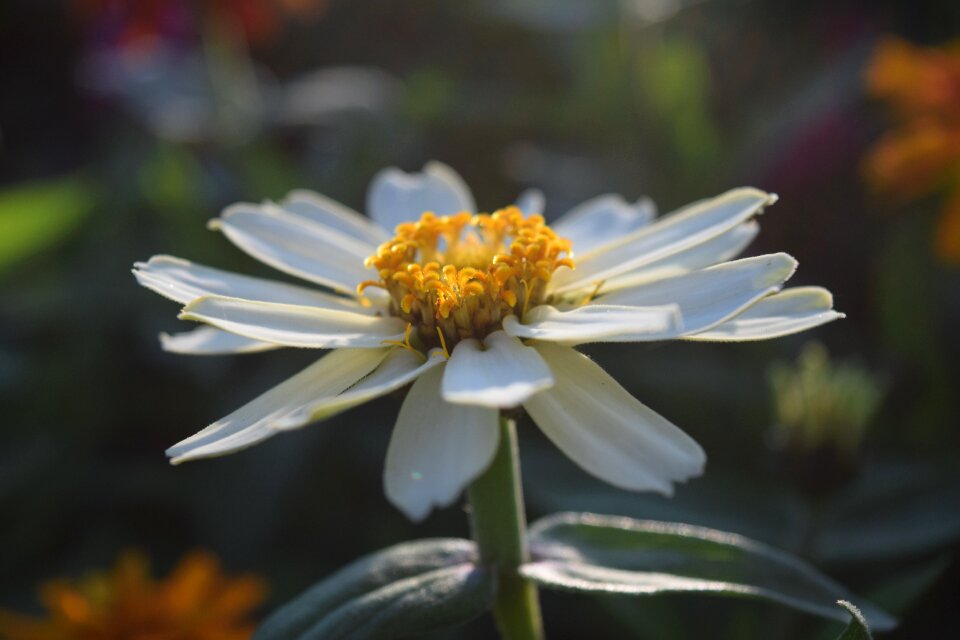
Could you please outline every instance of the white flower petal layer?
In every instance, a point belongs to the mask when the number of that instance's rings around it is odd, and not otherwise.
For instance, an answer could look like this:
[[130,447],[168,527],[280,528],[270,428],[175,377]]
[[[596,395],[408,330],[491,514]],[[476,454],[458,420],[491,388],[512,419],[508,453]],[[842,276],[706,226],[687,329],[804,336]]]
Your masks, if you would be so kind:
[[427,210],[439,215],[448,215],[464,211],[475,213],[476,207],[471,192],[460,176],[450,166],[437,162],[428,162],[421,173],[406,173],[396,168],[383,169],[374,177],[367,195],[367,211],[374,220],[389,231],[393,231],[399,223],[418,219]]
[[160,333],[161,347],[168,352],[189,355],[215,355],[253,353],[280,348],[280,345],[273,344],[251,339],[224,331],[211,326],[201,326],[189,331],[173,334]]
[[714,341],[749,341],[770,339],[804,331],[837,319],[844,318],[844,314],[834,311],[832,296],[828,290],[818,287],[796,287],[790,288],[762,300],[734,318],[707,331],[683,337],[689,340]]
[[386,230],[359,213],[321,194],[307,190],[294,190],[279,204],[283,209],[317,222],[375,246],[390,239]]
[[558,235],[573,241],[573,249],[577,255],[586,255],[592,250],[649,224],[656,216],[656,207],[649,198],[642,198],[632,204],[625,201],[620,195],[608,194],[595,197],[578,205],[555,221],[551,226]]
[[375,370],[351,387],[338,395],[320,399],[301,408],[278,420],[274,426],[279,429],[294,429],[309,423],[323,419],[396,390],[412,382],[418,377],[430,369],[446,362],[442,350],[436,349],[426,358],[407,349],[395,348]]
[[463,340],[455,347],[445,370],[442,382],[442,396],[448,402],[499,408],[516,407],[533,394],[553,385],[554,381],[548,366],[533,348],[525,346],[517,339],[497,330],[485,338],[482,349],[479,342],[474,339]]
[[605,293],[636,286],[654,281],[695,271],[730,260],[740,254],[756,236],[759,231],[759,226],[754,220],[750,220],[706,242],[662,259],[631,272],[605,281],[601,290]]
[[152,257],[148,262],[135,263],[134,274],[140,284],[168,298],[184,304],[200,297],[214,295],[277,303],[301,305],[366,313],[371,311],[352,299],[328,294],[323,292],[280,282],[251,277],[220,270],[170,256],[161,255]]
[[516,200],[516,206],[527,216],[538,214],[542,215],[545,207],[545,197],[542,191],[538,189],[527,189],[520,194]]
[[438,367],[424,373],[413,385],[401,407],[388,449],[384,473],[384,485],[387,498],[412,520],[419,521],[425,518],[433,508],[451,505],[468,484],[488,466],[494,455],[499,441],[498,410],[490,408],[447,403],[441,398],[440,388],[443,368]]
[[585,288],[605,280],[637,269],[704,243],[736,227],[760,212],[766,206],[775,202],[776,197],[756,189],[743,188],[733,190],[714,198],[696,203],[664,217],[623,237],[595,248],[587,254],[578,254],[575,270],[564,270],[556,273],[551,282],[551,290],[555,293]]
[[313,348],[360,347],[380,347],[385,340],[401,340],[406,323],[395,317],[377,317],[351,312],[304,306],[268,303],[216,296],[206,296],[193,301],[185,306],[179,318],[203,322],[233,333],[253,339],[285,346]]
[[678,305],[647,307],[604,305],[597,304],[584,306],[567,311],[561,311],[549,305],[541,305],[528,312],[522,324],[513,315],[504,319],[503,328],[510,336],[574,345],[595,342],[633,342],[663,340],[681,335],[683,328],[683,322]]
[[684,333],[693,333],[710,328],[734,316],[759,300],[779,290],[784,281],[791,277],[797,266],[797,261],[785,253],[780,253],[733,261],[684,275],[677,276],[600,296],[595,303],[644,307],[672,304],[679,304]]
[[273,426],[276,421],[321,397],[336,395],[373,370],[389,354],[390,348],[378,349],[347,349],[333,351],[299,373],[263,394],[234,412],[167,450],[167,454],[174,464],[197,458],[217,456],[243,449],[262,441],[278,432]]
[[600,367],[585,356],[568,347],[539,343],[536,348],[548,363],[556,379],[555,387],[532,396],[524,404],[527,412],[546,435],[571,459],[588,472],[617,487],[638,491],[651,490],[670,496],[673,491],[673,484],[701,474],[705,463],[705,454],[698,444],[681,430],[635,399]]
[[228,207],[219,218],[210,222],[211,228],[220,230],[238,247],[253,257],[281,271],[354,296],[357,284],[376,275],[363,266],[364,259],[375,252],[374,246],[271,205],[238,204]]

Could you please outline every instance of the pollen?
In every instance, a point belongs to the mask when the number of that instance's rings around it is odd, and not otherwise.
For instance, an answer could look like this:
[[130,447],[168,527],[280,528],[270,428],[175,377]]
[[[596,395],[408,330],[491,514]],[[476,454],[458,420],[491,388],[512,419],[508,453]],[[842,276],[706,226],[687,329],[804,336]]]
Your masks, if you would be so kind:
[[501,327],[503,318],[513,315],[522,317],[526,310],[548,301],[547,286],[554,272],[561,267],[574,268],[570,240],[557,236],[540,215],[525,216],[515,205],[487,214],[471,214],[464,212],[448,216],[438,216],[431,212],[423,213],[418,221],[400,224],[393,239],[381,245],[364,263],[377,271],[379,278],[358,285],[359,294],[368,287],[380,287],[390,294],[390,313],[408,322],[415,330],[414,341],[424,348],[441,347],[446,351],[465,338],[482,338]]

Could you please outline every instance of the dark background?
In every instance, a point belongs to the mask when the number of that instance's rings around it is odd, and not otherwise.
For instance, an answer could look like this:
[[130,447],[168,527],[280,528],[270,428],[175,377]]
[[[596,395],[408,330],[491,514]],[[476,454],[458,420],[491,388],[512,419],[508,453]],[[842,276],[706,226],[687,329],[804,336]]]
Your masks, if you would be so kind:
[[[746,183],[779,193],[749,254],[786,250],[802,264],[792,283],[827,285],[848,318],[808,334],[763,343],[722,345],[683,343],[588,350],[635,395],[689,432],[709,453],[707,472],[668,500],[618,491],[587,477],[527,423],[521,424],[521,449],[530,518],[565,508],[698,523],[738,532],[803,555],[827,573],[905,619],[891,638],[941,638],[960,591],[956,553],[960,533],[957,409],[960,297],[956,267],[940,263],[930,247],[940,198],[893,207],[867,192],[859,167],[872,142],[890,125],[886,110],[864,94],[864,71],[879,37],[895,33],[922,44],[940,44],[958,35],[960,7],[956,2],[534,1],[330,1],[159,3],[22,1],[0,6],[0,608],[37,611],[36,589],[44,580],[110,566],[123,548],[144,549],[162,574],[189,548],[213,549],[230,571],[256,571],[272,584],[266,612],[353,558],[407,538],[469,535],[462,508],[445,509],[414,526],[386,502],[381,487],[383,456],[400,397],[387,398],[232,456],[171,467],[162,451],[310,363],[316,354],[296,350],[210,359],[165,354],[156,333],[178,329],[177,306],[135,285],[131,263],[162,252],[245,273],[270,273],[203,227],[227,203],[280,197],[291,188],[312,188],[362,211],[365,186],[377,169],[395,164],[411,172],[432,158],[447,162],[465,176],[483,211],[503,206],[529,185],[546,191],[548,219],[593,194],[651,195],[663,211]],[[834,637],[840,629],[771,605],[684,597],[597,599],[543,594],[550,638]],[[839,359],[853,358],[883,381],[886,394],[859,447],[849,454],[791,452],[772,447],[773,401],[765,372],[772,362],[792,360],[815,337]],[[489,637],[493,627],[486,618],[444,637]]]

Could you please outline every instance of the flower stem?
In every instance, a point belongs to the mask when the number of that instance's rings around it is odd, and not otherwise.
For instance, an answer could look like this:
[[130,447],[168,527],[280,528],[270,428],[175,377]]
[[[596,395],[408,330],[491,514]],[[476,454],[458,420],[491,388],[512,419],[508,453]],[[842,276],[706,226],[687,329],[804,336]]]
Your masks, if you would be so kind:
[[522,493],[515,422],[511,419],[501,418],[499,447],[490,467],[469,486],[468,495],[471,508],[471,527],[480,552],[481,562],[496,567],[498,581],[493,613],[502,638],[509,640],[540,640],[544,636],[536,586],[518,575],[517,568],[529,559],[525,543],[526,523]]

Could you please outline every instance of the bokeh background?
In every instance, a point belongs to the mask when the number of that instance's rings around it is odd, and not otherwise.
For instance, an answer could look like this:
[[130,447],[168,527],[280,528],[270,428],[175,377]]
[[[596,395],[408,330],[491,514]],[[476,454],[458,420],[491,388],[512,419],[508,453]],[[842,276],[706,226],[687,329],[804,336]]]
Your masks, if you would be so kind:
[[[0,609],[41,614],[36,590],[47,581],[111,567],[122,549],[139,548],[162,576],[191,548],[213,551],[229,573],[255,572],[271,587],[257,618],[349,560],[414,536],[468,536],[464,509],[451,507],[414,526],[384,500],[379,478],[399,397],[387,398],[232,456],[171,467],[162,451],[310,363],[316,354],[293,350],[234,357],[190,358],[161,352],[156,334],[180,329],[176,305],[138,287],[130,273],[133,262],[163,252],[254,275],[270,273],[204,227],[227,203],[281,198],[291,188],[311,188],[362,210],[367,181],[385,165],[417,170],[429,159],[443,160],[464,175],[483,210],[499,208],[529,186],[546,192],[548,219],[592,195],[652,196],[662,212],[738,185],[756,185],[782,197],[761,219],[762,231],[749,254],[786,250],[801,262],[793,283],[827,285],[847,318],[809,334],[756,344],[675,343],[588,350],[635,395],[689,432],[709,453],[708,471],[669,500],[615,490],[589,478],[527,424],[521,424],[521,450],[530,519],[560,509],[574,509],[696,523],[745,534],[800,555],[904,619],[890,638],[943,638],[960,592],[960,492],[958,402],[960,280],[944,222],[960,149],[926,172],[909,158],[886,173],[869,172],[872,153],[912,115],[869,88],[877,52],[894,35],[920,45],[945,47],[960,34],[960,4],[950,0],[791,3],[723,0],[385,0],[5,1],[0,12]],[[835,636],[841,628],[769,605],[694,597],[606,598],[542,595],[550,638],[814,638]],[[960,75],[925,73],[922,61],[901,80],[921,92],[932,81],[960,123]],[[491,638],[492,623],[483,619],[439,638]]]

